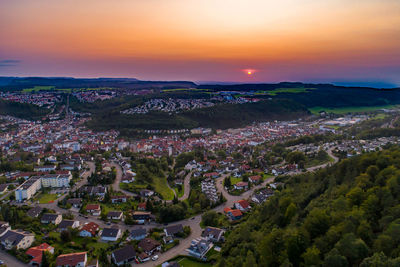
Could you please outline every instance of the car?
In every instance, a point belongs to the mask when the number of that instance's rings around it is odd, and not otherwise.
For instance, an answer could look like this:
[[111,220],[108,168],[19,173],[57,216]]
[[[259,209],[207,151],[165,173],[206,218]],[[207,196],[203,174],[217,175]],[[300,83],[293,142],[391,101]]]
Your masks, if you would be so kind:
[[159,256],[158,255],[154,255],[152,258],[153,262],[154,261],[158,260]]
[[105,224],[110,225],[111,225],[111,222],[108,222]]
[[0,260],[0,265],[3,265],[4,263],[4,261],[2,260]]
[[193,220],[196,218],[194,217],[192,218],[190,219]]

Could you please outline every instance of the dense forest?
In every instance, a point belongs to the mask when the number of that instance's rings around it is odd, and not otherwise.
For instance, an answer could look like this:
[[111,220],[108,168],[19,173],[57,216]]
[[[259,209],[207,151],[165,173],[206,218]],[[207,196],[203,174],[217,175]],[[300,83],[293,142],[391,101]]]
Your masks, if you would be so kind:
[[219,261],[219,266],[327,266],[400,266],[400,148],[397,146],[383,151],[365,154],[360,156],[343,160],[331,167],[314,172],[280,179],[286,186],[261,206],[255,208],[248,220],[234,229],[228,236]]
[[2,100],[0,98],[0,115],[8,115],[25,119],[32,120],[39,120],[49,113],[49,109],[42,108],[32,104],[21,103]]

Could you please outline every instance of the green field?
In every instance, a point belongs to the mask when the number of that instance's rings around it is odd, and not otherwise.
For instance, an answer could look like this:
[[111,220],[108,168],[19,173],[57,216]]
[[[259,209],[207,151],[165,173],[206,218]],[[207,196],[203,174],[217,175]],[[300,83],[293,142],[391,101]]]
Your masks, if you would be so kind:
[[400,107],[397,105],[384,105],[382,106],[368,106],[348,107],[333,108],[321,107],[315,107],[309,108],[310,112],[316,115],[318,115],[320,111],[324,111],[329,113],[340,114],[354,113],[361,112],[368,112],[375,111],[381,109],[391,109]]
[[51,202],[57,199],[57,194],[49,194],[45,193],[47,194],[41,194],[35,198],[35,201],[39,201],[40,204],[46,204]]
[[41,91],[52,90],[56,87],[54,86],[35,86],[32,88],[27,88],[22,90],[22,92],[26,92],[27,93]]
[[275,96],[280,93],[306,93],[310,90],[314,90],[317,88],[278,88],[274,90],[263,91],[259,91],[254,94],[264,95],[266,94],[268,95]]
[[172,200],[174,197],[174,192],[168,187],[166,178],[161,178],[155,177],[152,184],[154,187],[156,192],[160,194],[163,198],[165,200]]

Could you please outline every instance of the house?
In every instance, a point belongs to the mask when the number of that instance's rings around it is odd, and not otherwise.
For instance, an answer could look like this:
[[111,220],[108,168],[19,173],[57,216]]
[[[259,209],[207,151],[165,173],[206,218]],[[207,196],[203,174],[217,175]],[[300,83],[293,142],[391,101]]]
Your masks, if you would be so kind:
[[140,191],[140,196],[145,197],[150,197],[154,195],[154,191],[146,189],[144,189]]
[[60,232],[66,230],[68,230],[68,228],[73,228],[71,229],[78,228],[81,222],[74,220],[62,220],[58,226],[57,230]]
[[138,258],[140,262],[145,262],[150,260],[150,257],[147,253],[143,252],[139,254]]
[[123,212],[119,211],[111,211],[107,213],[107,219],[110,220],[122,220],[123,218]]
[[240,200],[235,202],[234,203],[235,208],[241,210],[239,211],[245,212],[252,208],[251,207],[248,201],[244,200]]
[[99,216],[101,213],[101,206],[98,204],[88,204],[86,207],[86,211],[94,216]]
[[202,238],[200,238],[192,240],[190,247],[187,250],[189,254],[190,255],[196,257],[200,259],[204,259],[207,252],[211,249],[213,245],[212,242]]
[[116,196],[111,196],[111,198],[110,198],[112,203],[114,204],[119,203],[123,203],[127,202],[127,201],[129,197],[124,195],[120,195]]
[[31,262],[30,260],[29,265],[36,266],[40,266],[42,261],[42,256],[44,252],[47,252],[51,254],[54,254],[54,247],[51,246],[46,243],[44,243],[38,246],[29,248],[26,253],[28,255],[32,257]]
[[234,188],[237,190],[247,190],[248,188],[248,182],[238,182],[238,183],[234,185]]
[[150,213],[152,212],[135,211],[132,214],[133,221],[134,220],[136,220],[138,224],[144,224],[144,223],[154,219],[154,216]]
[[139,203],[138,206],[137,210],[138,209],[140,211],[146,211],[146,206],[147,208],[146,204],[147,206],[146,202],[142,202],[144,203]]
[[145,238],[138,243],[138,247],[143,250],[146,254],[151,255],[156,251],[160,251],[161,249],[161,244],[157,241],[153,239],[149,238]]
[[80,230],[79,235],[82,237],[92,237],[96,236],[97,232],[99,229],[99,225],[93,222],[90,222],[82,226],[82,228]]
[[82,205],[82,199],[80,198],[71,198],[67,200],[67,203],[72,205],[72,206],[76,208],[80,208]]
[[42,215],[41,219],[41,223],[45,224],[49,224],[51,223],[57,225],[62,221],[62,216],[63,215],[59,214],[46,213]]
[[128,173],[124,175],[123,175],[121,179],[121,182],[124,183],[131,183],[135,181],[135,179],[134,175]]
[[99,198],[99,199],[103,199],[107,191],[107,188],[99,185],[97,186],[87,186],[80,188],[79,192],[82,194],[86,194],[85,193],[91,196],[95,196]]
[[147,234],[147,232],[145,228],[138,228],[133,230],[132,230],[130,234],[130,239],[133,240],[141,240],[145,238],[146,238]]
[[8,222],[5,222],[1,221],[0,224],[0,237],[4,235],[7,231],[11,230],[11,228]]
[[224,232],[224,230],[214,227],[208,227],[204,229],[201,236],[207,240],[209,240],[212,242],[218,242],[222,240]]
[[136,259],[136,252],[133,246],[132,245],[128,245],[124,247],[113,252],[112,252],[111,256],[114,263],[119,266],[125,264],[126,264]]
[[116,241],[121,237],[122,233],[120,229],[118,228],[104,228],[102,231],[101,236],[101,240],[104,241]]
[[178,235],[184,231],[183,228],[182,224],[178,224],[170,226],[169,226],[164,229],[164,231],[166,235],[167,236],[176,237],[174,236]]
[[233,220],[237,220],[241,218],[242,218],[243,214],[240,210],[236,209],[225,208],[224,211],[225,214]]
[[175,179],[177,180],[174,180],[175,185],[183,185],[184,184],[184,180],[180,179]]
[[261,181],[262,180],[260,175],[256,175],[254,176],[250,176],[249,179],[250,182],[256,184],[260,183]]
[[0,237],[0,241],[2,246],[7,250],[9,250],[13,248],[20,249],[26,249],[30,247],[34,241],[36,237],[32,233],[20,230],[8,230],[4,235]]
[[163,240],[165,244],[169,244],[174,242],[174,238],[171,236],[165,236],[164,235]]
[[87,252],[78,252],[80,253],[75,253],[65,254],[59,255],[56,260],[56,266],[59,267],[86,267],[87,263]]
[[44,209],[38,206],[35,207],[31,208],[27,213],[28,216],[33,218],[37,218],[40,214],[42,211]]

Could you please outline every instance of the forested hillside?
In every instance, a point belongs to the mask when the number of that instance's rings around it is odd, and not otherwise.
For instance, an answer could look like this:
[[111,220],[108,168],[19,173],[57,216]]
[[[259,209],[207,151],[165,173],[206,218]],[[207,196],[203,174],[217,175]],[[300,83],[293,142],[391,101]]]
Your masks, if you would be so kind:
[[208,108],[197,109],[177,114],[170,114],[163,112],[151,112],[144,114],[125,115],[116,110],[109,110],[105,109],[94,114],[92,120],[88,122],[88,126],[95,130],[102,130],[115,129],[120,131],[122,135],[128,136],[135,135],[143,129],[189,129],[201,126],[219,129],[224,129],[232,127],[241,127],[253,122],[261,121],[284,120],[292,120],[309,114],[305,107],[293,101],[276,99],[276,100],[261,101],[257,103],[236,104],[224,104]]
[[36,120],[41,119],[41,118],[49,113],[49,109],[42,108],[32,104],[19,103],[15,102],[0,100],[0,115],[8,115],[25,119],[32,120]]
[[258,207],[245,222],[233,230],[228,236],[219,261],[219,266],[330,266],[400,266],[400,148],[396,147],[384,151],[365,154],[361,156],[344,160],[329,168],[312,173],[308,173],[281,179],[286,184],[285,189],[275,195],[262,206]]

